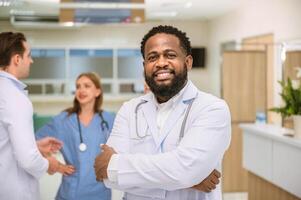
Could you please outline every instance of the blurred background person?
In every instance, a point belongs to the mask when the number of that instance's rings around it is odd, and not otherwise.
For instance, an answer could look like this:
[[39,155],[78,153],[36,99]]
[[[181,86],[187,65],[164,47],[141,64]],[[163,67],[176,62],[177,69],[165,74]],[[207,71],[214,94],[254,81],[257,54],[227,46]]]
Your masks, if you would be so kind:
[[[27,96],[26,85],[19,80],[29,76],[30,66],[33,62],[30,47],[23,33],[3,32],[0,35],[0,159],[0,177],[2,177],[0,181],[0,199],[4,199],[17,200],[21,199],[26,200],[35,200],[39,199],[39,186],[38,179],[47,171],[51,174],[55,173],[58,167],[58,161],[49,155],[61,148],[61,142],[53,138],[48,137],[36,142],[34,138],[33,123],[33,109],[32,104]],[[47,160],[41,155],[47,155]]]
[[80,200],[84,199],[95,200],[111,200],[111,190],[106,188],[103,183],[97,183],[93,167],[94,161],[96,157],[100,152],[100,144],[105,144],[112,129],[114,119],[114,115],[101,109],[103,101],[103,92],[100,79],[96,73],[84,73],[79,75],[76,81],[76,88],[75,97],[73,102],[73,106],[67,109],[53,118],[50,122],[37,131],[36,138],[39,139],[48,136],[52,136],[61,140],[64,144],[61,152],[66,163],[66,165],[60,164],[58,171],[64,174],[58,191],[56,197],[57,200],[66,199]]

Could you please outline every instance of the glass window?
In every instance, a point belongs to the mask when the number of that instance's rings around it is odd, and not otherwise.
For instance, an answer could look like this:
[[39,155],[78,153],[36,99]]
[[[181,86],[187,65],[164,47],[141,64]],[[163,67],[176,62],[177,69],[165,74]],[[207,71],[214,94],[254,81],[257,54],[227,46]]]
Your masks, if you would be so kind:
[[28,78],[29,79],[64,79],[65,77],[65,50],[61,49],[32,49],[32,55],[34,63],[31,66],[30,74]]
[[123,50],[118,50],[117,56],[118,54],[118,78],[126,78],[143,79],[143,60],[141,55],[140,50],[136,49],[121,49]]
[[27,89],[29,94],[41,94],[43,93],[42,90],[43,92],[42,85],[34,84],[28,84],[27,87],[28,85]]
[[124,94],[139,93],[143,92],[143,60],[139,49],[116,49],[116,54],[114,49],[87,49],[75,48],[71,49],[65,48],[62,49],[58,48],[53,49],[33,48],[32,51],[32,55],[34,62],[31,67],[30,75],[26,81],[29,86],[29,93],[32,94],[42,95],[59,94],[73,94],[75,90],[74,83],[79,74],[86,72],[95,72],[99,74],[102,80],[103,89],[104,93]]
[[48,94],[63,94],[65,90],[65,85],[61,83],[55,83],[51,84],[45,84],[45,93]]
[[[102,84],[102,89],[104,93],[110,93],[112,92],[112,88],[111,83],[103,83],[102,81],[101,86]],[[76,89],[75,81],[77,80],[72,80],[74,81],[69,81],[68,86],[69,84],[69,88],[70,94],[74,95],[76,90]],[[62,87],[61,90],[64,91],[64,87]]]
[[98,73],[101,77],[102,78],[112,78],[113,76],[113,51],[111,50],[105,50],[83,49],[73,49],[71,50],[70,51],[70,68],[71,78],[75,79],[80,74],[84,72],[94,72]]
[[102,83],[102,88],[104,93],[111,93],[112,92],[112,88],[111,84],[106,83]]

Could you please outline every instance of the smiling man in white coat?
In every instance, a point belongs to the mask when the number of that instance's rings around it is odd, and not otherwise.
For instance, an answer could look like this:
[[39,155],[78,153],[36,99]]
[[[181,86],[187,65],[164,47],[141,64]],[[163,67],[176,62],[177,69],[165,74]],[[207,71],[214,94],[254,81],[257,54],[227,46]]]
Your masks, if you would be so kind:
[[172,26],[158,26],[150,30],[144,37],[141,43],[141,50],[144,60],[144,70],[145,80],[152,92],[131,100],[123,105],[117,114],[112,132],[108,141],[102,148],[103,152],[95,160],[95,172],[98,180],[103,180],[108,187],[125,191],[124,199],[131,200],[165,199],[170,200],[222,200],[221,187],[218,182],[212,181],[207,184],[208,191],[200,189],[199,185],[210,176],[214,175],[215,169],[220,170],[223,156],[230,143],[231,133],[230,113],[227,104],[222,100],[212,95],[199,91],[187,77],[187,72],[191,69],[193,60],[191,54],[190,42],[185,33]]

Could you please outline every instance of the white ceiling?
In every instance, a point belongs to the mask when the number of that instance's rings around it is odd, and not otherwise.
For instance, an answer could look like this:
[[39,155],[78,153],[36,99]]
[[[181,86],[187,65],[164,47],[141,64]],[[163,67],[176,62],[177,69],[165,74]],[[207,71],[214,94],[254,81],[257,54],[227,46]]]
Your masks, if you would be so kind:
[[185,20],[204,20],[219,16],[231,11],[238,7],[242,1],[240,0],[145,0],[146,8],[146,18],[150,20],[160,19]]
[[[239,6],[244,0],[145,0],[145,12],[147,21],[158,20],[205,20],[213,18],[224,14],[233,10]],[[9,14],[11,10],[15,10],[36,15],[58,15],[59,11],[58,4],[59,6],[59,0],[0,0],[0,4],[1,6],[1,1],[6,1],[15,2],[14,6],[10,6],[6,7],[0,6],[0,13],[0,18],[9,18]]]

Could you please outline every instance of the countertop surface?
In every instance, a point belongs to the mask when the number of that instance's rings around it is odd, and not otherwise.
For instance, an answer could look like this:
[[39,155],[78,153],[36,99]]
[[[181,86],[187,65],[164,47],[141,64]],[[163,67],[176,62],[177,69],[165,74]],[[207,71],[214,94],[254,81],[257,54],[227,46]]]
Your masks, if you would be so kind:
[[265,137],[270,138],[277,141],[287,143],[294,146],[301,148],[301,138],[297,138],[292,135],[294,135],[294,131],[291,129],[285,128],[278,126],[270,124],[263,124],[247,123],[243,123],[239,125],[244,131],[251,132],[254,134]]

